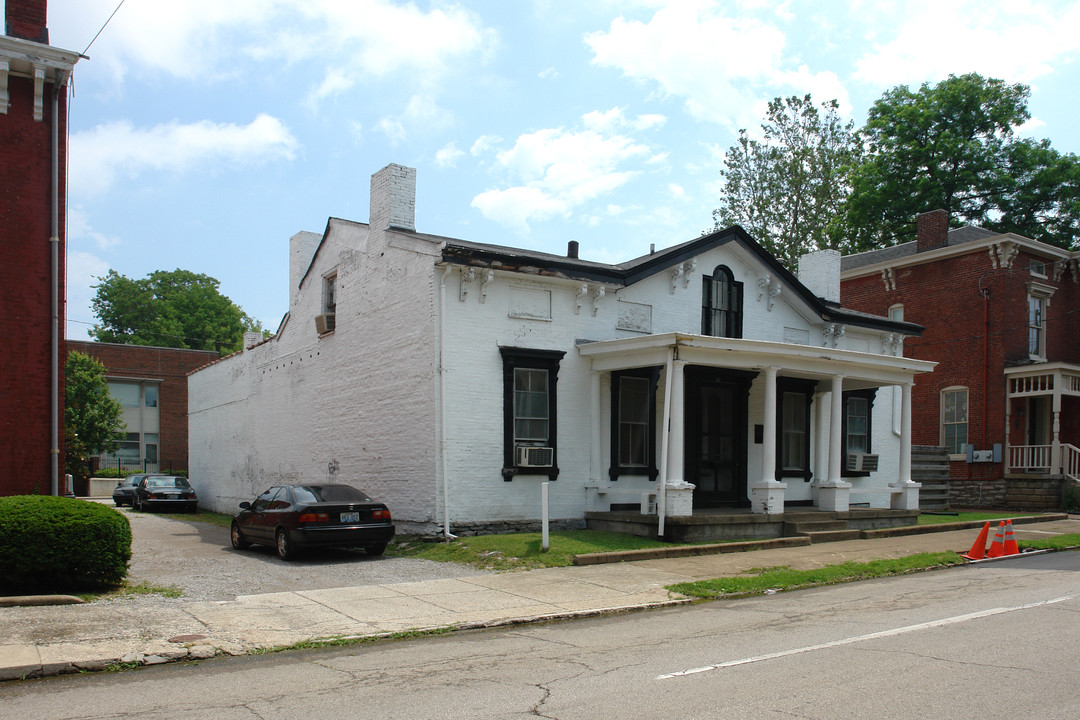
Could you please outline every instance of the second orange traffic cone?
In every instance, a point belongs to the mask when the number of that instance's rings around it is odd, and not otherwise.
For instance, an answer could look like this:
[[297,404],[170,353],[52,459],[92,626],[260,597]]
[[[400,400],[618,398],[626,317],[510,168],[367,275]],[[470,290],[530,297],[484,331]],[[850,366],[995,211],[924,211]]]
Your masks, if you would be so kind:
[[974,543],[968,553],[961,555],[963,557],[972,560],[984,559],[986,552],[986,545],[990,523],[986,522]]
[[1001,521],[997,529],[993,542],[987,555],[988,558],[995,558],[1004,556],[1004,549],[1003,538],[1005,525],[1005,521]]
[[1005,530],[1003,546],[1004,555],[1006,556],[1019,554],[1018,546],[1014,536],[1011,520],[1007,520]]

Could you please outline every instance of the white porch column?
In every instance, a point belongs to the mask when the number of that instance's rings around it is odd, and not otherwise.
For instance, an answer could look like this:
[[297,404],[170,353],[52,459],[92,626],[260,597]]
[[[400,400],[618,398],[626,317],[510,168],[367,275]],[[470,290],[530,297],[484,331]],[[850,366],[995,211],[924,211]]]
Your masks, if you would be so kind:
[[1057,474],[1062,473],[1062,450],[1060,440],[1060,420],[1062,397],[1062,388],[1064,379],[1061,372],[1057,370],[1054,374],[1054,384],[1052,400],[1052,430],[1051,453],[1051,472]]
[[831,405],[830,399],[831,395],[827,392],[817,392],[814,398],[816,420],[814,437],[815,445],[815,453],[814,474],[812,486],[812,491],[816,502],[818,489],[828,478],[828,463],[830,443],[830,437],[826,429],[829,425],[829,412]]
[[777,368],[769,367],[765,369],[765,386],[762,473],[761,481],[750,485],[750,499],[753,512],[766,514],[783,513],[785,484],[776,480],[777,394]]
[[663,486],[664,516],[689,516],[693,514],[693,493],[695,486],[685,480],[684,420],[685,416],[684,375],[685,361],[674,360],[672,363],[671,392],[670,424],[667,471],[667,478]]
[[892,495],[891,508],[901,510],[917,510],[919,506],[919,490],[922,484],[911,481],[911,451],[912,383],[902,385],[901,430],[901,439],[898,475],[897,480],[891,487],[895,491]]
[[671,404],[667,474],[667,482],[671,484],[684,482],[684,456],[685,452],[684,441],[685,408],[684,385],[684,375],[685,361],[674,360],[672,375],[669,381],[671,385]]
[[[600,372],[593,370],[590,374],[590,412],[591,416],[590,429],[590,460],[589,485],[599,486],[602,473],[602,433],[603,424],[601,414],[600,379]],[[586,510],[602,510],[596,502],[597,496],[594,491],[587,491],[586,504]]]
[[843,375],[834,375],[832,379],[830,397],[828,471],[828,477],[818,487],[818,507],[822,510],[834,512],[845,512],[849,510],[851,484],[843,480],[842,475],[844,458],[843,427]]

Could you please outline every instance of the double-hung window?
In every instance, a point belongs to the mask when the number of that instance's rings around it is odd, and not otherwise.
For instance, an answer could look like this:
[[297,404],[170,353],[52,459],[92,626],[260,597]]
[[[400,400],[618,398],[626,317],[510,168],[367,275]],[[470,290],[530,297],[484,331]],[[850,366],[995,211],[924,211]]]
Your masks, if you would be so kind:
[[660,367],[647,368],[612,372],[611,380],[611,457],[609,475],[615,481],[621,475],[646,475],[653,481],[658,475],[655,438],[656,394]]
[[1028,283],[1028,353],[1030,358],[1034,360],[1045,360],[1047,356],[1046,339],[1046,312],[1055,288],[1044,283],[1033,281]]
[[[843,410],[842,431],[846,456],[872,453],[872,409],[877,389],[844,392],[842,402]],[[848,462],[844,459],[842,476],[867,476],[869,471],[848,469]]]
[[810,462],[810,410],[816,382],[812,381],[787,378],[777,378],[778,416],[779,420],[777,450],[777,479],[788,477],[799,477],[808,482],[812,477]]
[[552,480],[557,479],[557,382],[559,363],[566,352],[504,347],[500,349],[503,361],[504,417],[504,480],[510,481],[518,474],[546,475]]
[[964,387],[953,387],[944,389],[941,394],[941,441],[951,455],[965,454],[968,441],[968,389]]
[[723,264],[715,268],[712,276],[704,276],[703,281],[702,312],[702,334],[719,337],[742,338],[743,283],[735,281],[732,271]]

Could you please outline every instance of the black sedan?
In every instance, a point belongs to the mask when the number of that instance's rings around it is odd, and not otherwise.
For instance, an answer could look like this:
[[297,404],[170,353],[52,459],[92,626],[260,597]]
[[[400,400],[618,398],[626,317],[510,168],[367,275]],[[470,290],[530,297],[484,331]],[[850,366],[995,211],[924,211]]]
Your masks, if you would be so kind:
[[135,492],[142,479],[156,473],[136,473],[123,478],[117,485],[112,492],[112,496],[115,506],[119,507],[125,505],[133,506]]
[[182,510],[193,513],[197,511],[197,494],[185,477],[179,476],[157,475],[146,475],[136,487],[132,505],[134,510],[165,509]]
[[281,559],[293,559],[299,549],[313,547],[363,547],[369,555],[377,556],[382,554],[395,533],[389,509],[382,503],[373,500],[360,490],[348,485],[331,484],[327,485],[281,485],[272,487],[252,501],[239,503],[241,510],[231,522],[231,539],[234,549],[244,549],[253,543],[274,547]]

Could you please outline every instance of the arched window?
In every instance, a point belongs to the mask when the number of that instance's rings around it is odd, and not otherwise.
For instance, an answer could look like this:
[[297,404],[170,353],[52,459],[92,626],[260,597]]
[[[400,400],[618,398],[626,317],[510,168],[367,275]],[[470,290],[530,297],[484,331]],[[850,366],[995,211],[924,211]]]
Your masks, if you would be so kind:
[[702,334],[720,337],[742,338],[743,283],[735,281],[731,270],[723,264],[716,267],[712,276],[704,276],[703,281]]

